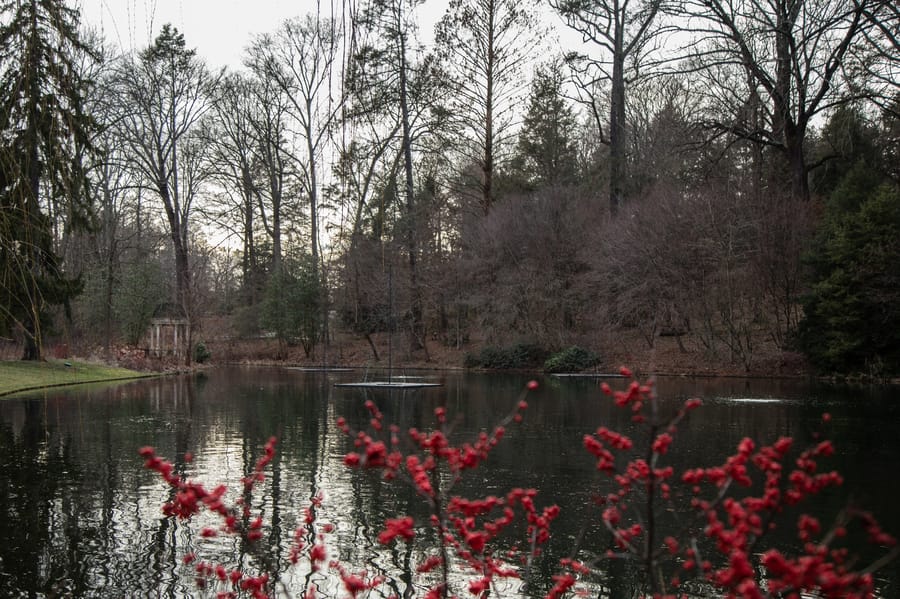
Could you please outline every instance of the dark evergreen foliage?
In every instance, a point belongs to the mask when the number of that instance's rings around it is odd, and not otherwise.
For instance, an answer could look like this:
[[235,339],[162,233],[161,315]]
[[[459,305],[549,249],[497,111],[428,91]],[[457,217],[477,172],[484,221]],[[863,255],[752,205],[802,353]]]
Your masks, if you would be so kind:
[[521,183],[528,190],[558,186],[573,185],[577,180],[578,174],[577,170],[578,160],[575,142],[577,123],[573,109],[563,94],[564,76],[562,65],[558,63],[549,63],[536,71],[532,84],[528,106],[519,136],[514,169],[518,172]]
[[578,346],[572,346],[550,356],[544,363],[544,370],[549,373],[578,372],[594,367],[600,362],[600,356],[593,352]]
[[814,265],[813,286],[804,301],[805,316],[800,331],[803,348],[814,363],[825,372],[858,373],[875,376],[900,374],[900,189],[895,185],[883,184],[862,201],[857,209],[829,214],[821,230],[813,261]]
[[2,3],[0,10],[3,17],[0,27],[0,240],[0,333],[19,328],[25,335],[24,359],[41,359],[42,333],[50,307],[68,303],[82,288],[78,277],[64,272],[54,246],[52,213],[70,229],[89,229],[93,221],[91,191],[86,171],[95,121],[82,110],[90,82],[83,80],[76,56],[92,55],[78,35],[78,13],[59,0],[31,0]]
[[503,347],[487,346],[476,354],[466,355],[465,364],[466,368],[481,368],[495,370],[526,369],[538,367],[547,357],[547,351],[539,346],[531,343],[518,343],[511,346]]
[[[825,372],[853,373],[880,376],[900,373],[900,184],[890,178],[890,167],[881,160],[879,128],[866,122],[861,112],[848,107],[835,113],[825,128],[824,137],[835,157],[819,181],[822,186],[832,185],[823,220],[808,258],[811,269],[811,288],[803,299],[804,317],[800,329],[801,345],[814,364]],[[892,123],[888,118],[881,126],[888,128]]]

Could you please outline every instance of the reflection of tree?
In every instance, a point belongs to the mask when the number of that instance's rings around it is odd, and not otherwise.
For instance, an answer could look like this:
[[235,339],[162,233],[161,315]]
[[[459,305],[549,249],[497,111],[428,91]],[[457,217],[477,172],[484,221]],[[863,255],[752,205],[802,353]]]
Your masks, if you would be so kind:
[[174,597],[176,588],[176,580],[165,574],[177,568],[177,559],[174,552],[176,538],[176,524],[169,517],[163,517],[158,519],[158,525],[152,537],[152,548],[150,556],[152,562],[150,570],[153,576],[154,587],[158,590],[161,596]]
[[[427,525],[411,545],[380,546],[376,538],[387,518],[407,514],[425,522],[428,509],[409,487],[346,471],[341,459],[352,443],[330,424],[342,414],[356,430],[366,427],[368,421],[361,394],[332,389],[330,377],[279,370],[236,370],[210,374],[202,388],[193,377],[168,377],[105,390],[52,395],[41,401],[8,399],[0,403],[0,572],[0,596],[49,595],[54,589],[78,596],[176,596],[193,590],[191,571],[179,562],[183,552],[202,547],[203,556],[240,561],[243,568],[258,566],[248,547],[219,538],[207,546],[193,527],[160,521],[159,503],[166,498],[163,485],[141,468],[136,447],[152,443],[184,472],[212,484],[227,483],[235,492],[244,466],[251,468],[269,434],[279,435],[278,452],[255,499],[274,528],[260,541],[259,550],[271,554],[276,571],[287,570],[284,551],[310,497],[322,489],[326,496],[317,517],[338,527],[328,543],[348,568],[387,576],[393,594],[422,593],[421,580],[412,570],[438,545]],[[829,432],[839,452],[827,466],[840,469],[862,504],[884,518],[886,530],[897,531],[900,522],[892,504],[900,483],[884,473],[894,458],[900,408],[889,393],[861,389],[811,388],[803,381],[717,380],[659,380],[663,409],[696,394],[709,401],[681,428],[668,457],[676,468],[714,465],[745,434],[767,442],[787,433],[806,444],[825,409],[833,414]],[[535,562],[526,592],[536,597],[544,592],[559,557],[568,555],[586,523],[585,550],[601,556],[609,545],[596,512],[589,508],[591,494],[608,491],[581,445],[582,434],[599,425],[634,432],[626,417],[600,397],[595,381],[548,381],[532,400],[523,424],[512,426],[483,469],[454,490],[473,498],[503,492],[514,486],[536,486],[540,505],[557,503],[563,508],[543,560]],[[494,424],[509,409],[523,376],[448,376],[444,389],[417,394],[372,394],[387,420],[404,428],[434,426],[434,407],[445,406],[449,415],[465,415],[454,425],[453,442]],[[603,586],[593,587],[595,597],[627,597],[629,563],[604,561]],[[834,493],[809,508],[825,517],[844,507],[845,493]],[[337,582],[319,571],[314,582],[337,592]],[[884,571],[882,589],[898,583],[897,568]],[[769,541],[784,546],[797,540],[787,530]],[[304,589],[302,570],[290,584],[292,597]],[[754,397],[785,398],[791,402],[759,403],[739,400]],[[190,466],[181,460],[186,449],[199,456]]]
[[0,595],[11,596],[26,593],[31,596],[83,591],[87,586],[81,549],[81,519],[88,511],[72,491],[80,486],[82,477],[80,469],[72,458],[70,442],[62,439],[47,427],[43,402],[34,400],[23,402],[24,418],[18,436],[11,425],[4,424],[0,430],[0,489],[5,490],[0,495],[0,537],[5,547],[0,565],[4,574],[0,578]]
[[[102,421],[102,445],[100,449],[103,456],[98,465],[103,469],[103,477],[98,479],[101,483],[101,506],[98,533],[100,537],[99,545],[102,553],[107,555],[114,552],[114,533],[116,526],[116,491],[118,487],[118,463],[113,453],[113,441],[112,420],[109,408],[110,404],[106,404]],[[101,578],[108,579],[114,574],[109,561],[102,559],[99,565]]]
[[[158,525],[154,531],[151,556],[152,564],[152,571],[156,577],[156,587],[161,596],[176,597],[179,580],[169,574],[176,571],[180,563],[176,550],[179,533],[190,534],[190,529],[182,530],[172,518],[164,517],[158,519]],[[174,434],[175,454],[172,459],[177,474],[183,477],[187,476],[187,465],[185,457],[191,450],[193,413],[196,400],[196,392],[193,382],[183,377],[178,377],[171,382],[171,394],[174,405],[187,413],[185,417],[178,418]],[[175,489],[170,487],[167,502],[174,499]]]

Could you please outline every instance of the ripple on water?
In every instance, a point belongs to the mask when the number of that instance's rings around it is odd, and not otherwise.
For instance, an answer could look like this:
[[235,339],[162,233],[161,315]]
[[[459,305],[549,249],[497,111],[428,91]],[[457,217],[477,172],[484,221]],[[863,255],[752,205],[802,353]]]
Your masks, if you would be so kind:
[[[221,525],[214,517],[202,516],[189,525],[164,519],[159,509],[171,492],[157,474],[142,469],[136,451],[141,444],[155,445],[187,475],[212,486],[222,483],[237,492],[241,477],[252,468],[269,433],[280,436],[277,458],[255,496],[253,509],[277,524],[272,534],[266,527],[265,550],[279,558],[282,571],[293,532],[312,496],[323,490],[326,501],[317,512],[317,522],[336,525],[327,541],[333,556],[353,570],[387,575],[401,596],[411,567],[424,561],[435,547],[423,503],[405,484],[382,484],[377,474],[348,471],[342,461],[353,440],[337,432],[336,416],[345,415],[356,429],[367,427],[363,394],[338,391],[310,373],[240,371],[212,374],[192,392],[156,381],[132,385],[133,394],[113,399],[69,392],[50,402],[0,401],[0,449],[11,458],[0,465],[0,501],[7,502],[6,523],[0,522],[0,596],[48,596],[51,582],[79,597],[200,597],[190,568],[180,561],[186,551],[199,550],[203,557],[254,570],[255,560],[230,536],[201,540],[201,527]],[[846,394],[784,382],[730,381],[661,381],[660,397],[674,409],[687,397],[707,397],[712,409],[696,411],[679,430],[678,446],[692,465],[698,457],[708,464],[734,450],[735,440],[746,434],[763,440],[789,434],[801,438],[819,422],[820,408],[828,406],[836,443],[859,450],[847,461],[858,485],[847,492],[883,500],[888,520],[899,489],[890,474],[897,462],[898,402],[860,401],[858,389]],[[488,465],[456,490],[473,498],[517,486],[539,486],[541,504],[558,503],[564,508],[553,535],[564,553],[581,531],[583,507],[596,468],[579,444],[585,429],[617,421],[618,412],[598,398],[596,386],[556,378],[532,398],[522,427],[512,427]],[[424,428],[432,425],[436,405],[467,417],[453,431],[463,436],[493,425],[508,414],[510,402],[522,387],[519,379],[468,375],[452,378],[440,393],[373,395],[388,422]],[[420,522],[416,546],[381,546],[376,539],[387,517],[410,514]],[[339,578],[301,566],[285,576],[292,597],[312,583],[328,597],[343,595]],[[896,569],[886,569],[879,579],[885,597],[900,578]],[[191,451],[197,459],[185,465],[175,451]],[[414,577],[419,597],[432,579]],[[504,596],[525,595],[514,580]],[[462,574],[454,571],[454,583],[464,593]],[[549,578],[549,565],[533,576]]]
[[712,402],[727,403],[740,403],[763,404],[778,404],[782,403],[787,404],[797,403],[799,401],[795,399],[791,399],[772,397],[716,397],[711,400]]

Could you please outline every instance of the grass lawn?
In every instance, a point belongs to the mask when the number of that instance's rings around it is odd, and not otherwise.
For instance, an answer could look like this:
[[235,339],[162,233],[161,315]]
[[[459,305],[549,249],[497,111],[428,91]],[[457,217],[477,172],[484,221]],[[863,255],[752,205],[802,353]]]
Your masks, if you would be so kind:
[[0,361],[0,397],[14,392],[43,387],[141,377],[147,375],[135,371],[102,365],[65,360],[49,360],[45,362],[10,361]]

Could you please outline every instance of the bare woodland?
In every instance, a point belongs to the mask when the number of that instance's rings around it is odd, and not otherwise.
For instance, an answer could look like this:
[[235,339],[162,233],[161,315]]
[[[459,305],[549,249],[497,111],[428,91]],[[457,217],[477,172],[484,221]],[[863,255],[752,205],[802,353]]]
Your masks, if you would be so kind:
[[[421,0],[347,0],[332,13],[303,14],[248,42],[243,67],[214,72],[177,29],[166,24],[150,47],[124,56],[89,32],[78,33],[78,14],[35,1],[2,5],[11,17],[0,38],[4,83],[46,78],[30,91],[4,95],[3,131],[24,133],[3,142],[3,257],[0,261],[0,337],[35,358],[60,345],[113,358],[115,347],[137,345],[156,307],[174,303],[190,321],[191,346],[201,341],[220,351],[213,359],[270,358],[338,362],[348,344],[360,344],[369,363],[386,363],[386,338],[394,360],[427,363],[450,348],[457,357],[485,346],[533,345],[550,352],[577,344],[607,356],[622,335],[638,340],[648,352],[664,342],[692,358],[752,372],[770,357],[801,352],[827,319],[822,311],[841,253],[833,241],[860,224],[873,197],[889,198],[871,227],[887,226],[900,200],[900,12],[890,0],[548,0],[452,0],[427,46],[414,16]],[[30,56],[15,58],[9,47],[56,47],[70,66],[60,80],[80,82],[68,105],[85,117],[85,139],[69,137],[55,153],[21,98],[42,102],[57,88],[51,75],[25,75]],[[42,165],[55,158],[83,165],[82,194]],[[862,371],[900,355],[896,338],[849,365]],[[550,10],[584,42],[575,48],[562,47],[545,23]],[[900,274],[889,271],[876,307],[900,298]],[[70,292],[53,294],[44,279],[73,281]],[[23,242],[33,229],[49,237],[38,247]]]

